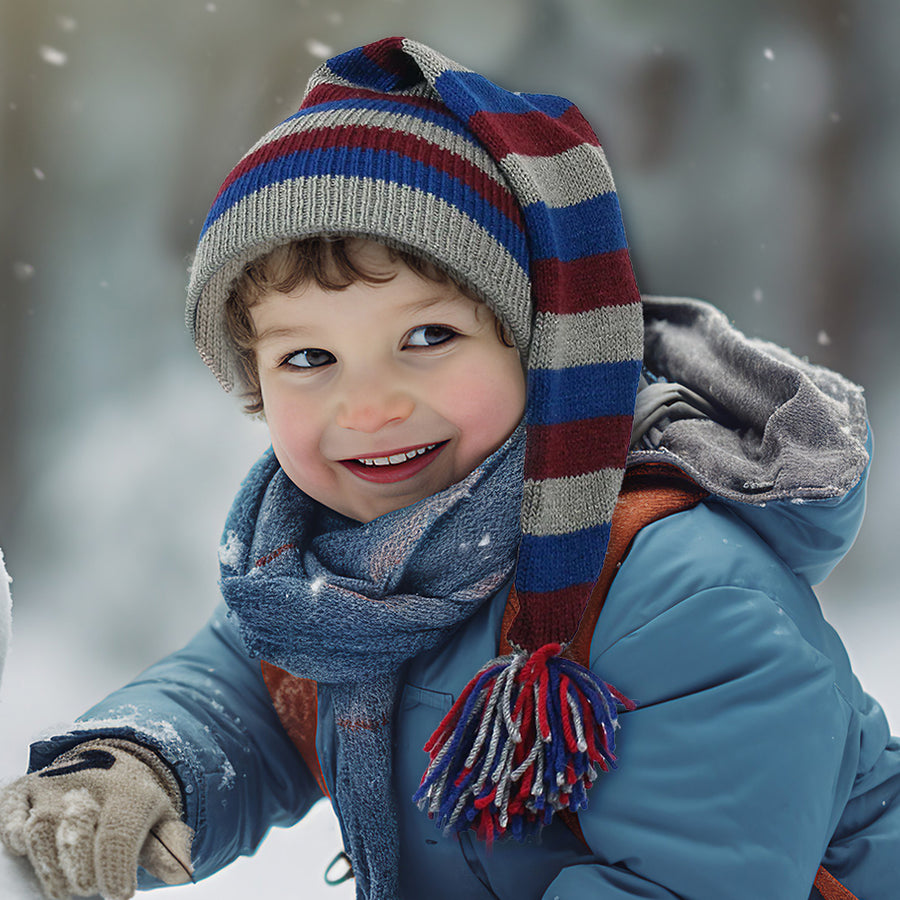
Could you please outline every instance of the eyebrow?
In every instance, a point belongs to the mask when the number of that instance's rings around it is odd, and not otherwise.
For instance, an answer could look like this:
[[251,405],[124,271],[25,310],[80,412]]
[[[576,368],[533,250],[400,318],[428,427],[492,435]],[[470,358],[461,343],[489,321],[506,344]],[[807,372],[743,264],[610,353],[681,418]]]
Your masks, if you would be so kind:
[[438,296],[438,295],[415,301],[405,304],[398,309],[398,312],[414,314],[439,305],[452,302],[460,298],[467,299],[460,292],[459,297]]
[[301,325],[283,326],[279,327],[275,326],[267,328],[256,335],[255,340],[257,343],[268,339],[277,338],[285,338],[289,337],[302,336],[309,333],[310,329]]

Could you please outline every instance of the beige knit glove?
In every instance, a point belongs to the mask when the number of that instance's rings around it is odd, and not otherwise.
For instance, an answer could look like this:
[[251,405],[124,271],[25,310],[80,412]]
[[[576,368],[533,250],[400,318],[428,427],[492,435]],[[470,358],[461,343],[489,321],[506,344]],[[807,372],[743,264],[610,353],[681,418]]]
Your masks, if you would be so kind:
[[136,870],[138,865],[169,885],[191,881],[190,848],[193,831],[181,821],[181,793],[173,774],[155,753],[133,742],[109,739],[80,744],[40,771],[22,777],[0,792],[0,840],[14,854],[28,857],[48,898],[63,900],[71,895],[90,896],[99,893],[108,900],[129,900],[137,888]]

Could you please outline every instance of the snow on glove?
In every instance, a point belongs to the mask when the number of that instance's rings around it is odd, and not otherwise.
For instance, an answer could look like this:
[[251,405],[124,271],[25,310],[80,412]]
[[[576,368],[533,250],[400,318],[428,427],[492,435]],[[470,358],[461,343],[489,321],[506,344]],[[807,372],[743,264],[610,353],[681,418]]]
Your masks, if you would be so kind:
[[53,900],[99,893],[108,900],[129,900],[137,888],[136,870],[138,865],[169,885],[191,880],[190,849],[193,831],[181,821],[181,792],[172,772],[154,752],[133,742],[109,739],[82,743],[55,760],[51,765],[17,780],[0,792],[0,840],[14,854],[28,857],[47,896]]

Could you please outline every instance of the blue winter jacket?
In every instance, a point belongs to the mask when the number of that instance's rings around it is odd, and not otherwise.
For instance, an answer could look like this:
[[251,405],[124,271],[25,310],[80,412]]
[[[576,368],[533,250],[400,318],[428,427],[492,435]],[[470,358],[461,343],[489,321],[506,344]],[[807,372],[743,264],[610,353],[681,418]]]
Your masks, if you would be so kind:
[[[702,391],[704,379],[689,371],[697,352],[677,329],[708,330],[702,355],[737,368],[734,349],[753,346],[779,364],[762,378],[717,371],[717,390],[704,390],[721,422],[676,411],[655,420],[654,437],[635,450],[631,461],[673,461],[714,493],[696,507],[653,523],[639,533],[613,582],[593,637],[591,668],[640,704],[621,716],[617,770],[601,777],[589,793],[589,809],[578,816],[588,847],[558,821],[544,830],[540,844],[498,843],[490,851],[470,836],[447,838],[410,802],[428,759],[421,747],[471,676],[497,649],[507,584],[439,650],[416,657],[407,667],[396,723],[395,779],[399,801],[401,882],[403,898],[553,898],[732,900],[807,900],[820,862],[862,900],[889,900],[900,894],[900,742],[891,738],[884,714],[855,678],[840,639],[824,619],[812,589],[850,547],[862,517],[869,441],[859,399],[848,384],[730,331],[705,308],[682,301],[649,301],[648,351],[656,372]],[[33,746],[32,768],[41,767],[73,743],[101,734],[126,736],[152,746],[175,769],[183,788],[187,823],[196,831],[192,857],[199,878],[254,850],[270,826],[297,822],[321,796],[317,784],[279,722],[256,661],[248,657],[223,605],[188,646],[159,663],[85,714],[80,730]],[[342,798],[334,793],[334,727],[332,711],[320,694],[316,748],[339,820]],[[799,458],[790,404],[798,406],[819,465]],[[778,402],[747,397],[747,379],[782,396]],[[653,335],[653,309],[676,330]],[[737,468],[725,448],[729,440],[745,449]],[[840,435],[852,437],[842,454],[828,455]],[[818,408],[807,395],[810,381],[826,398]],[[686,349],[680,362],[664,346],[670,339]],[[755,408],[766,408],[762,427],[754,425]],[[749,419],[738,425],[732,416],[750,407]],[[716,327],[732,342],[719,346]],[[753,463],[753,478],[740,467]]]

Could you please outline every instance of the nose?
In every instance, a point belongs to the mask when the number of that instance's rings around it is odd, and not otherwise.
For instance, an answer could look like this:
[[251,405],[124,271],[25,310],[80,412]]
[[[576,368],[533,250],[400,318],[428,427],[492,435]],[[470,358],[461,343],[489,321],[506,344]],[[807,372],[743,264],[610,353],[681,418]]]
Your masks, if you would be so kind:
[[350,379],[345,380],[334,420],[339,427],[366,433],[374,433],[388,425],[405,421],[412,413],[416,403],[410,393],[397,381],[370,369]]

